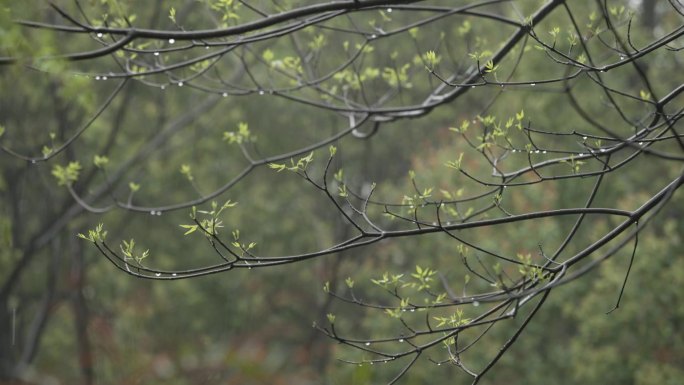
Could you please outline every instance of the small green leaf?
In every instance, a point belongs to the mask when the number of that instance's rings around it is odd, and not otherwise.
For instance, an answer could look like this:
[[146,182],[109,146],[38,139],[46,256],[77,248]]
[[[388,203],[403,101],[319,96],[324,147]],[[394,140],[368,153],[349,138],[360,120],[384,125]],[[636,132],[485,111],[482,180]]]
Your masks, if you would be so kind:
[[187,231],[183,234],[186,235],[190,234],[194,232],[198,229],[198,225],[178,225],[181,227],[187,229]]
[[354,281],[349,277],[348,276],[345,280],[346,285],[351,289],[354,285]]
[[93,162],[96,167],[101,169],[102,168],[106,167],[109,161],[108,157],[104,156],[95,155],[93,161]]

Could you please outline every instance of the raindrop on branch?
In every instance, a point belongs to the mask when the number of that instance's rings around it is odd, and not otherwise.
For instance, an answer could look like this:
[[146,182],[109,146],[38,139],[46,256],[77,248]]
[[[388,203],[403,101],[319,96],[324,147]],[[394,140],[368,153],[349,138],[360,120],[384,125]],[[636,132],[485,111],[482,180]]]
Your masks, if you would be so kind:
[[173,44],[175,43],[175,39],[172,38],[168,40],[169,44]]
[[369,346],[372,344],[370,342],[366,342],[365,345],[365,346]]

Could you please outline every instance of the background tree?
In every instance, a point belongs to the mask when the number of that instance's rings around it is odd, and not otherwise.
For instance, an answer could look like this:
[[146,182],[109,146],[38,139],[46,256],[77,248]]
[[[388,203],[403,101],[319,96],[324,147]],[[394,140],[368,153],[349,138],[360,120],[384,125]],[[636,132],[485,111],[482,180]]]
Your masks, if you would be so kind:
[[[124,2],[66,2],[38,9],[17,3],[3,13],[3,88],[17,91],[3,96],[2,122],[4,239],[1,331],[2,377],[41,382],[54,378],[86,382],[220,381],[265,382],[294,360],[309,368],[277,376],[301,383],[331,369],[330,356],[351,363],[341,382],[393,382],[406,375],[435,382],[461,371],[463,381],[519,377],[532,384],[558,372],[577,381],[680,381],[682,374],[675,364],[683,358],[676,326],[683,316],[674,305],[681,276],[677,258],[680,207],[671,200],[682,182],[681,99],[681,5],[675,2],[429,2],[353,0],[334,3],[212,1],[146,5]],[[649,334],[597,333],[617,323],[641,318],[652,303],[662,303],[666,315],[644,323],[670,334],[661,340]],[[555,347],[549,336],[524,338],[525,366],[505,356],[532,319],[573,342],[569,350]],[[617,312],[633,268],[654,292],[673,297],[655,300],[642,293]],[[111,265],[85,256],[95,250],[131,276],[180,282],[164,285],[112,278]],[[624,358],[619,352],[643,340],[659,342],[641,347],[655,358],[644,363],[639,352]],[[317,330],[340,343],[332,351],[304,328],[314,317]],[[251,332],[247,342],[214,336],[228,327]],[[77,368],[40,371],[64,360],[63,351],[73,351]],[[207,336],[179,342],[167,333],[175,329]],[[668,287],[660,291],[654,277],[666,271]],[[71,322],[77,328],[73,341],[60,332]],[[296,302],[317,303],[316,310],[290,307]],[[616,344],[591,349],[600,336]],[[281,358],[305,340],[294,359]],[[223,272],[212,280],[182,280]],[[313,294],[311,288],[322,286],[328,297]],[[500,374],[488,371],[500,361]],[[653,221],[656,232],[642,232]],[[606,365],[587,366],[586,359]],[[209,317],[191,317],[206,310]]]

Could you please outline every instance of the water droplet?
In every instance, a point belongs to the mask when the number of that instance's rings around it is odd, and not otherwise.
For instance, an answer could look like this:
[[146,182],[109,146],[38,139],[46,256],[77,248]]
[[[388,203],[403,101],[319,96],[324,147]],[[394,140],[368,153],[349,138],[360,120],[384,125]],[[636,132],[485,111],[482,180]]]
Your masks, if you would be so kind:
[[402,339],[399,339],[398,342],[403,343],[404,341],[403,337]]
[[580,157],[586,155],[584,153],[580,153],[578,154]]
[[641,146],[645,143],[642,142],[637,143]]
[[441,366],[441,363],[437,363],[437,366]]
[[228,95],[229,94],[225,92],[223,93],[222,94],[223,97],[227,97]]
[[532,87],[536,86],[536,83],[531,83],[530,86]]
[[158,52],[154,52],[154,56],[158,56],[161,54]]
[[100,79],[104,80],[107,80],[107,76],[104,76]]
[[477,301],[473,301],[472,305],[476,307],[477,307],[481,304]]
[[624,60],[626,58],[624,56],[620,56],[620,61]]
[[372,344],[370,342],[366,342],[365,344],[366,346],[370,346]]
[[152,211],[150,211],[150,215],[154,216],[156,213],[154,210]]
[[373,34],[369,37],[372,39],[376,39],[377,37],[377,35],[375,34]]
[[156,273],[155,274],[156,277],[160,277],[161,275],[162,274],[158,272]]
[[512,149],[511,152],[514,153],[518,150],[515,149]]
[[177,276],[177,273],[172,273],[172,276],[175,277]]
[[545,154],[548,152],[545,150],[541,153]]
[[161,216],[162,214],[162,212],[161,211],[157,211],[156,214],[157,216]]
[[36,160],[34,159],[32,159],[31,162],[31,164],[36,164]]
[[372,361],[371,360],[370,365],[373,365],[375,363]]
[[262,90],[261,90],[257,93],[260,95],[264,95],[265,92]]
[[104,37],[103,36],[103,34],[101,33],[97,33],[97,37],[100,38]]
[[587,140],[587,136],[583,136],[583,140]]
[[411,312],[415,312],[415,308],[413,308],[409,311]]
[[473,85],[472,87],[471,85],[471,89],[473,89],[477,87]]
[[181,81],[176,84],[180,87],[181,87],[185,84]]
[[604,148],[600,148],[600,152],[605,152],[606,150]]
[[175,39],[172,38],[168,40],[169,44],[173,44],[175,43]]
[[249,265],[248,270],[251,270],[253,268],[250,266]]
[[394,10],[391,8],[387,8],[387,12],[390,13]]
[[538,153],[536,154],[540,153],[540,150],[536,150],[535,153]]
[[166,86],[165,85],[161,85],[160,89],[163,90],[165,90]]
[[100,76],[96,76],[95,79],[95,80],[99,80],[102,78]]
[[601,73],[605,73],[607,71],[603,70],[600,70]]

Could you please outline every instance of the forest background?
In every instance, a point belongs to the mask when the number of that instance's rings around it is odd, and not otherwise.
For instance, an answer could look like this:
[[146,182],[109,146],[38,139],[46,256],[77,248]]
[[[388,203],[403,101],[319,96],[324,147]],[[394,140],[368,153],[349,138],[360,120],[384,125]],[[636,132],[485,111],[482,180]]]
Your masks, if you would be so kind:
[[[397,105],[409,105],[440,84],[439,75],[474,63],[472,54],[482,55],[482,67],[488,66],[486,50],[496,51],[514,29],[494,18],[456,14],[383,39],[374,35],[431,14],[397,8],[375,8],[349,17],[360,36],[311,26],[278,38],[241,47],[238,54],[220,57],[225,84],[241,85],[228,95],[202,90],[203,63],[129,80],[106,75],[120,70],[116,63],[136,63],[131,51],[79,62],[50,60],[4,65],[0,70],[0,146],[0,160],[0,384],[360,384],[388,382],[402,366],[345,363],[339,360],[369,360],[367,352],[351,350],[311,326],[331,323],[365,338],[402,331],[394,317],[335,299],[329,291],[391,302],[373,282],[386,272],[408,276],[419,266],[438,272],[433,285],[465,291],[466,271],[453,240],[440,234],[396,239],[282,266],[232,270],[192,279],[147,281],[121,272],[87,241],[76,237],[103,222],[111,240],[135,239],[138,248],[150,249],[144,264],[171,271],[214,264],[218,258],[199,231],[186,235],[189,210],[156,209],[206,196],[245,170],[245,151],[260,158],[295,151],[335,135],[350,126],[350,115],[295,100],[321,94],[268,91],[294,86],[287,71],[311,78],[347,60],[356,46],[362,54],[353,71],[337,71],[324,87],[344,100],[379,100],[390,90]],[[623,294],[619,294],[633,253],[629,246],[577,280],[556,288],[521,336],[482,381],[488,384],[680,384],[684,379],[684,321],[683,205],[677,194],[639,236],[637,253]],[[530,38],[507,60],[487,68],[488,79],[503,80],[512,69],[525,86],[484,85],[422,115],[373,124],[370,120],[336,141],[332,166],[349,189],[365,196],[376,182],[375,199],[407,208],[426,198],[447,199],[480,191],[448,165],[465,152],[464,162],[475,174],[491,172],[456,129],[465,121],[480,125],[487,116],[507,117],[522,112],[534,126],[600,135],[579,116],[559,83],[534,84],[534,80],[559,76],[558,68],[546,51]],[[258,167],[216,199],[239,203],[224,216],[225,233],[252,243],[262,255],[287,255],[323,249],[354,230],[317,190],[293,172],[277,172],[278,162]],[[132,23],[145,28],[199,30],[239,24],[251,9],[238,1],[82,1],[86,15],[114,26]],[[102,36],[68,34],[17,24],[16,20],[64,23],[57,11],[45,3],[6,1],[0,15],[0,56],[47,57],[85,49]],[[626,167],[616,170],[598,196],[595,204],[633,209],[681,172],[681,164],[642,155]],[[561,241],[569,224],[562,217],[542,221],[473,230],[468,239],[477,245],[535,254],[542,245]],[[606,4],[624,32],[629,23],[636,45],[657,38],[682,24],[681,3],[642,0]],[[538,185],[503,196],[507,209],[517,212],[573,206],[584,200],[593,183],[572,179]],[[640,62],[653,86],[662,96],[684,83],[681,49],[658,49]],[[456,365],[438,365],[437,352],[415,364],[400,381],[413,384],[469,383],[473,380]],[[486,364],[524,319],[519,317],[498,325],[463,362],[476,367]],[[613,108],[587,78],[575,82],[576,96],[596,120],[618,125]],[[586,35],[603,33],[599,1],[568,1]],[[544,5],[541,1],[494,2],[478,10],[520,21]],[[543,41],[568,45],[567,17],[559,10],[533,28]],[[605,74],[612,86],[649,100],[633,71],[616,68]],[[158,49],[167,63],[201,55],[193,49],[163,52],[177,42],[140,42],[136,50]],[[592,219],[569,250],[579,250],[585,239],[612,226],[611,218]],[[256,1],[252,7],[287,10],[313,3],[301,1]],[[311,160],[311,173],[320,176],[331,148],[321,145]],[[582,149],[582,136],[541,138],[540,147],[564,142]],[[605,44],[595,47],[604,63],[623,60]],[[107,209],[111,196],[147,210]],[[78,177],[60,185],[67,172],[69,162],[79,162]],[[77,139],[60,149],[95,114],[99,114]],[[76,15],[78,1],[57,3]],[[645,114],[643,104],[625,106],[630,112]],[[453,2],[433,1],[428,5],[454,7]],[[33,162],[17,154],[51,159]],[[621,306],[610,313],[620,295]],[[128,66],[130,75],[142,69]]]

